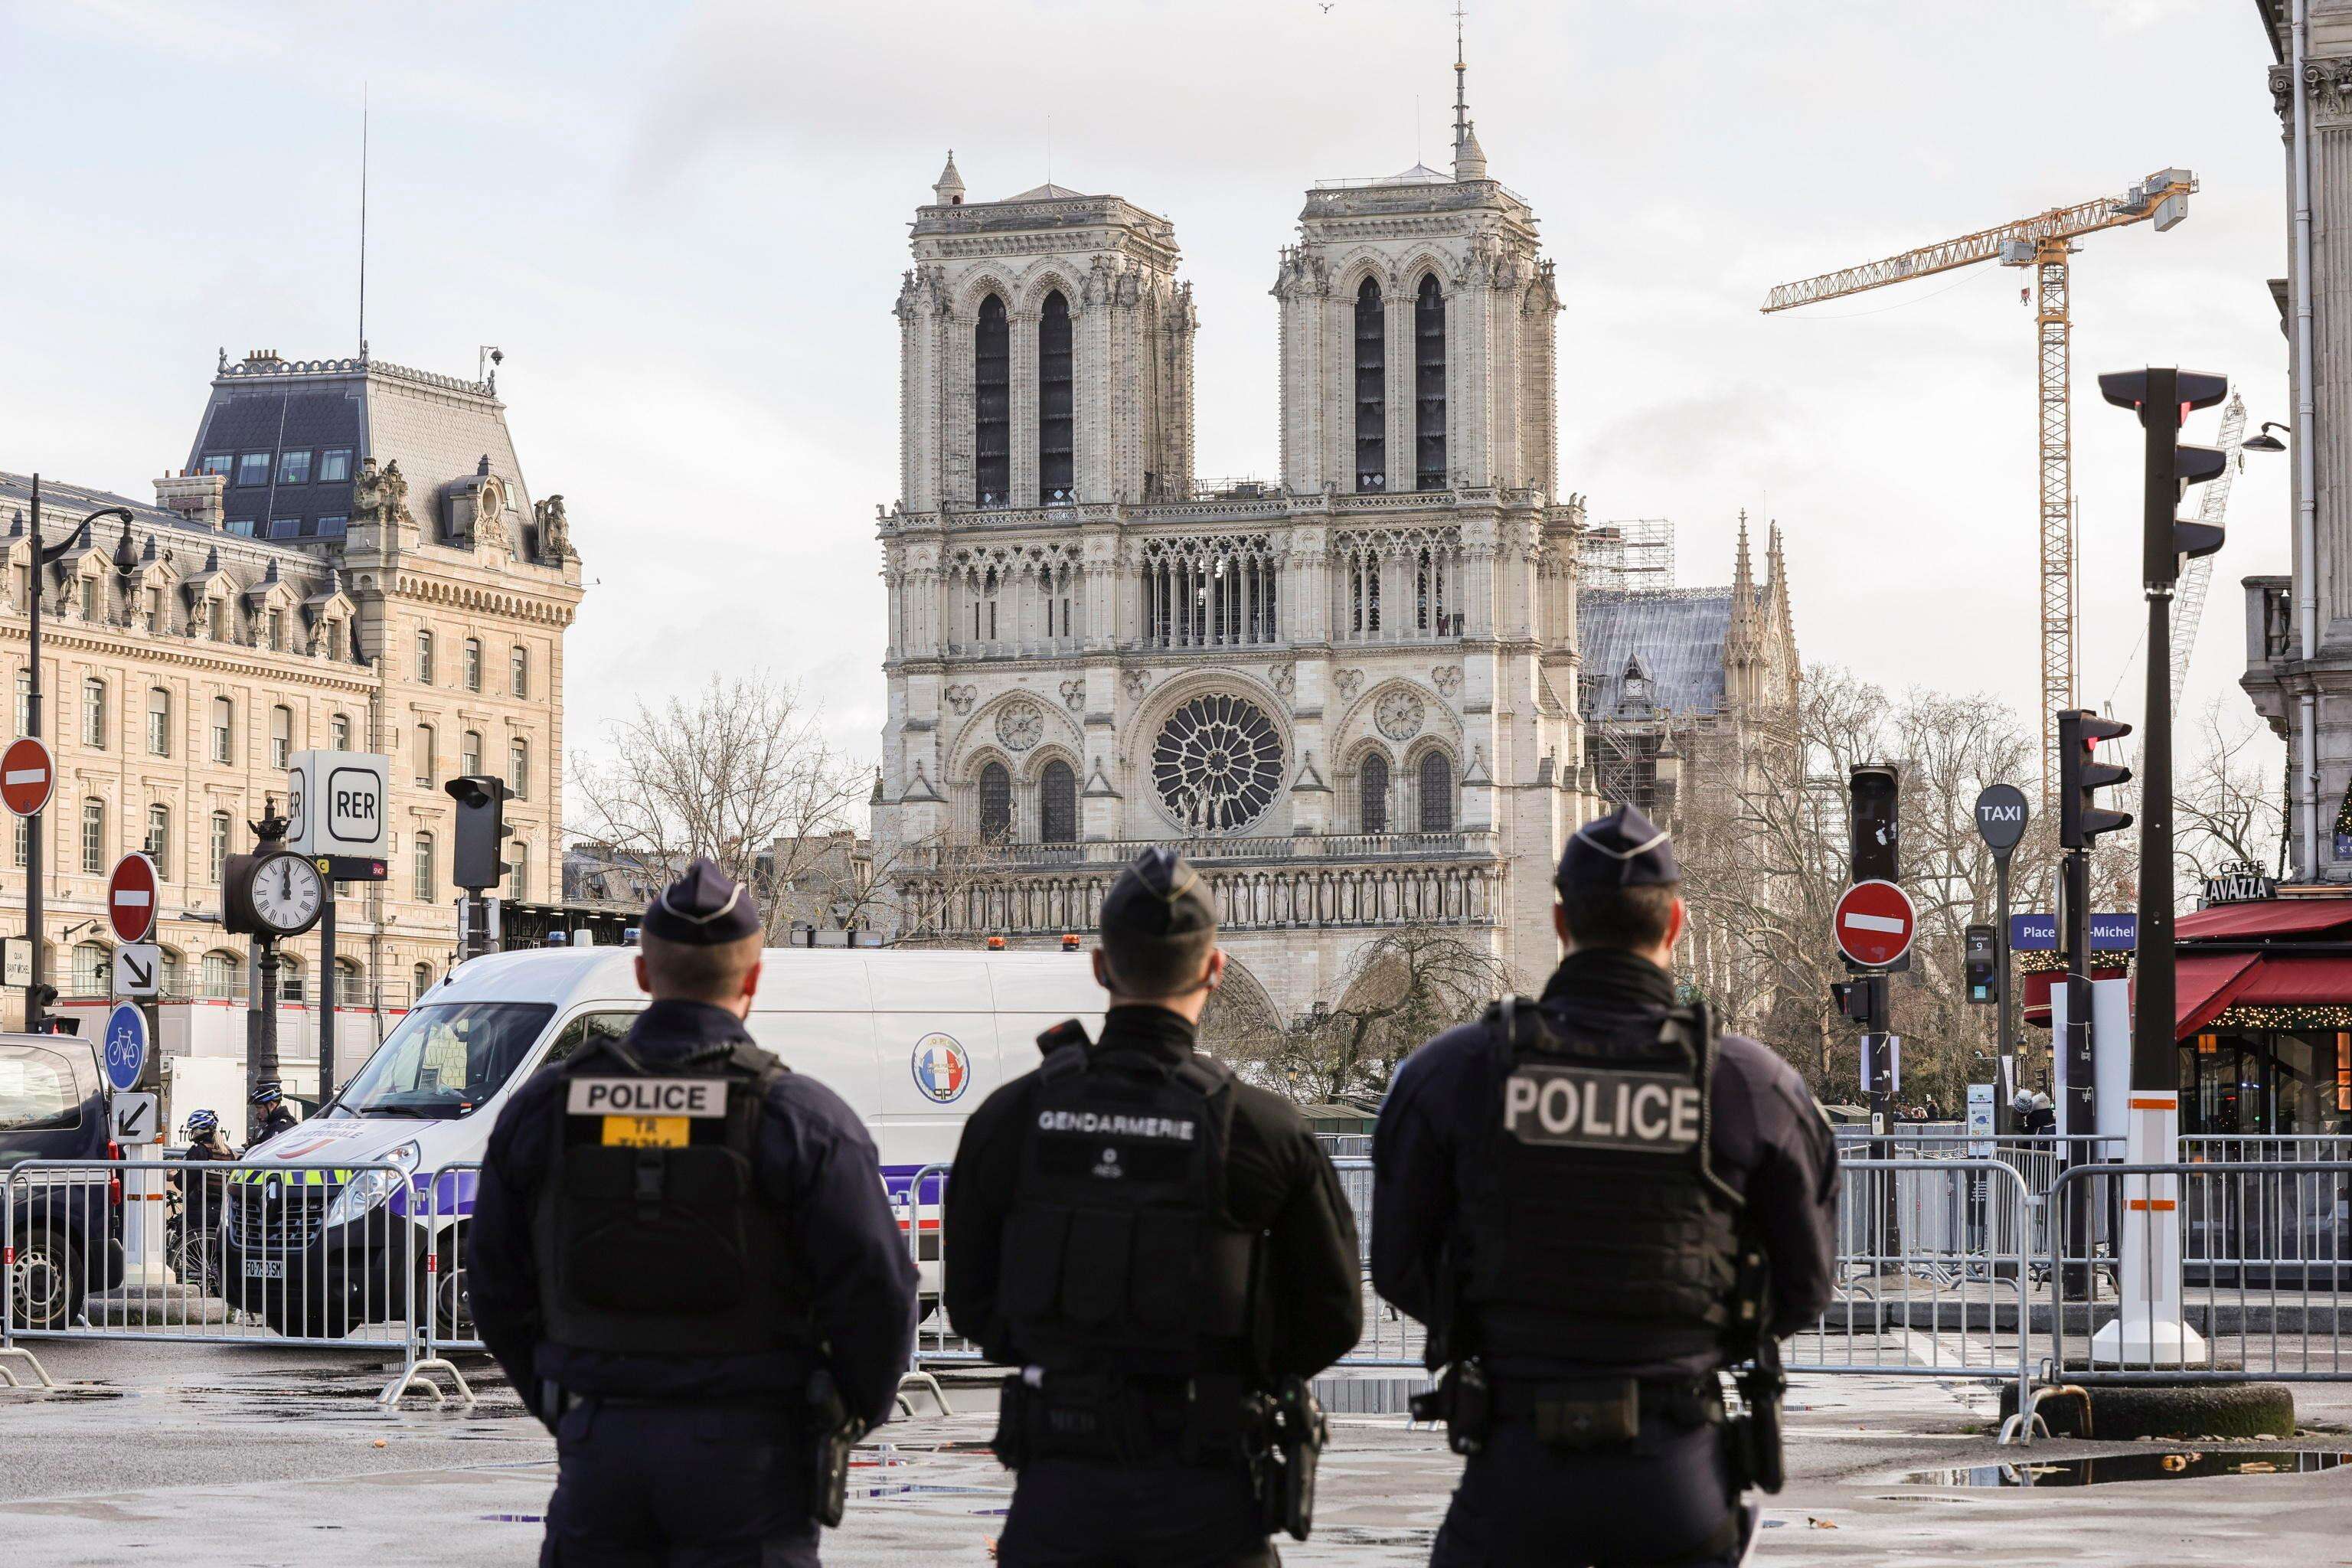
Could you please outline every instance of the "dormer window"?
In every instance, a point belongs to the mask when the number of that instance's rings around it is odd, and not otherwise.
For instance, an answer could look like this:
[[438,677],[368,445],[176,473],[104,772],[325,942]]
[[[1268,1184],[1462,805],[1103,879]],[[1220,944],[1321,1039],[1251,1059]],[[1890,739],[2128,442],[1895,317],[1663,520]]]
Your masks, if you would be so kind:
[[1622,712],[1647,713],[1654,708],[1654,682],[1638,658],[1629,661],[1625,668],[1619,708]]
[[95,622],[99,617],[99,582],[95,576],[84,576],[80,581],[80,612],[83,619]]

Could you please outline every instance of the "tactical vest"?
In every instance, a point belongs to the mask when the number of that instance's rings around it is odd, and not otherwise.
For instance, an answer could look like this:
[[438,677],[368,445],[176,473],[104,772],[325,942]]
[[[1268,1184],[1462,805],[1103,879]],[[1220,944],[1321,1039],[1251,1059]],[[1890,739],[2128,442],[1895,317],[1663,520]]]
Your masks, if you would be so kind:
[[752,1354],[814,1342],[806,1290],[785,1245],[786,1216],[760,1191],[755,1143],[769,1087],[787,1068],[745,1044],[720,1057],[656,1068],[613,1043],[592,1046],[561,1067],[562,1084],[553,1100],[552,1167],[542,1187],[537,1226],[538,1266],[547,1339],[568,1347],[621,1353],[711,1355]]
[[1654,1034],[1564,1033],[1531,1002],[1517,998],[1488,1011],[1488,1029],[1509,1056],[1486,1129],[1485,1190],[1464,1194],[1471,1251],[1461,1288],[1465,1350],[1493,1357],[1630,1365],[1721,1347],[1734,1315],[1739,1199],[1713,1174],[1708,1150],[1716,1038],[1703,1007],[1671,1012]]
[[1144,1072],[1103,1070],[1082,1044],[1055,1048],[1040,1068],[1024,1129],[1017,1186],[1003,1233],[1002,1310],[1019,1355],[1050,1371],[1101,1371],[1181,1378],[1234,1365],[1229,1343],[1248,1336],[1255,1237],[1225,1218],[1223,1199],[1234,1084],[1224,1067],[1197,1057]]

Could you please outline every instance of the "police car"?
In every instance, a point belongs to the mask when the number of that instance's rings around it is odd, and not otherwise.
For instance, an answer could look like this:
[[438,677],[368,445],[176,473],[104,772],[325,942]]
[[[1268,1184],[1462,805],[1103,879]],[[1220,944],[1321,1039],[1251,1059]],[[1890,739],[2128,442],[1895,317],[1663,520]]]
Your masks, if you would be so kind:
[[[648,999],[635,985],[633,949],[589,948],[487,955],[466,963],[424,996],[320,1114],[249,1152],[230,1174],[223,1240],[228,1297],[289,1336],[338,1338],[360,1322],[399,1318],[404,1301],[439,1311],[442,1332],[464,1332],[460,1222],[472,1211],[475,1169],[513,1086],[595,1038],[624,1034]],[[940,1197],[964,1119],[995,1087],[1037,1064],[1036,1035],[1072,1016],[1098,1030],[1104,996],[1079,954],[772,948],[747,1027],[758,1045],[831,1088],[864,1118],[880,1150],[884,1181],[919,1262],[927,1297],[938,1292]]]

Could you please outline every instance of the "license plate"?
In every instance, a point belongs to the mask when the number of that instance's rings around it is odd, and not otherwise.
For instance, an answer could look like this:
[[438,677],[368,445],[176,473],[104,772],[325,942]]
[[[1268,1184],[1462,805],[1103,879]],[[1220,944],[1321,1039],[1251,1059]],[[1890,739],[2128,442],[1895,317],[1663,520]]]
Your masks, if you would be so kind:
[[607,1116],[603,1119],[602,1143],[610,1146],[649,1147],[686,1147],[689,1142],[689,1117],[666,1117]]
[[243,1261],[243,1275],[247,1279],[283,1279],[285,1266],[283,1260],[261,1260],[249,1258]]

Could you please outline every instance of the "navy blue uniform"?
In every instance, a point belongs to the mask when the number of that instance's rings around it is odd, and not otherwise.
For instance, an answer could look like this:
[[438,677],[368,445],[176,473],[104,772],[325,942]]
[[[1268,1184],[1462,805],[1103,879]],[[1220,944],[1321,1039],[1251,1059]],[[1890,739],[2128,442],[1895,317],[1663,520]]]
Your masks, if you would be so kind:
[[[1433,1562],[1454,1568],[1731,1562],[1719,1544],[1737,1500],[1717,1428],[1644,1411],[1639,1438],[1630,1450],[1571,1452],[1545,1446],[1525,1422],[1498,1422],[1483,1451],[1468,1458]],[[1510,1068],[1509,1048],[1485,1025],[1470,1025],[1444,1033],[1404,1061],[1380,1117],[1374,1141],[1376,1180],[1370,1265],[1379,1293],[1411,1316],[1430,1322],[1442,1311],[1444,1268],[1458,1264],[1468,1226],[1461,1208]],[[1742,1196],[1770,1259],[1770,1320],[1783,1334],[1813,1321],[1832,1298],[1837,1174],[1832,1134],[1792,1068],[1759,1042],[1729,1035],[1721,1038],[1712,1089],[1709,1147],[1714,1173]],[[1624,952],[1589,949],[1566,958],[1540,998],[1557,1029],[1612,1033],[1654,1029],[1673,1006],[1672,980],[1650,961]],[[1486,1363],[1494,1383],[1601,1376],[1668,1379],[1713,1373],[1724,1358],[1708,1353],[1609,1363]]]
[[[811,1496],[815,1438],[804,1413],[811,1357],[798,1349],[726,1356],[616,1354],[545,1342],[532,1228],[551,1154],[558,1074],[541,1073],[521,1087],[500,1116],[485,1156],[467,1255],[470,1307],[482,1338],[531,1411],[556,1431],[562,1472],[550,1512],[543,1563],[814,1564],[817,1559]],[[766,1201],[789,1218],[785,1246],[806,1285],[817,1334],[850,1414],[876,1426],[888,1419],[909,1355],[917,1295],[916,1270],[882,1186],[876,1148],[860,1120],[836,1095],[811,1077],[784,1072],[772,1082],[758,1131],[756,1177]],[[724,1009],[695,1002],[654,1001],[636,1020],[623,1048],[653,1070],[751,1040],[742,1022]],[[561,1387],[567,1409],[551,1408],[550,1389]]]
[[[1311,1377],[1352,1348],[1361,1330],[1360,1250],[1353,1217],[1334,1170],[1293,1106],[1264,1089],[1235,1085],[1223,1207],[1237,1227],[1264,1235],[1263,1279],[1255,1291],[1255,1368],[1229,1368],[1256,1375]],[[999,1549],[1000,1561],[1019,1568],[1242,1568],[1277,1562],[1245,1465],[1223,1459],[1190,1464],[1172,1455],[1164,1460],[1125,1462],[1067,1458],[1034,1458],[1023,1468]],[[992,1362],[1019,1366],[1027,1358],[1007,1329],[1003,1255],[1038,1075],[1032,1071],[998,1089],[969,1119],[960,1146],[944,1212],[945,1303],[955,1329],[977,1341]],[[1108,1012],[1102,1039],[1093,1048],[1093,1070],[1149,1078],[1192,1055],[1195,1027],[1173,1011],[1155,1005],[1119,1005]]]

